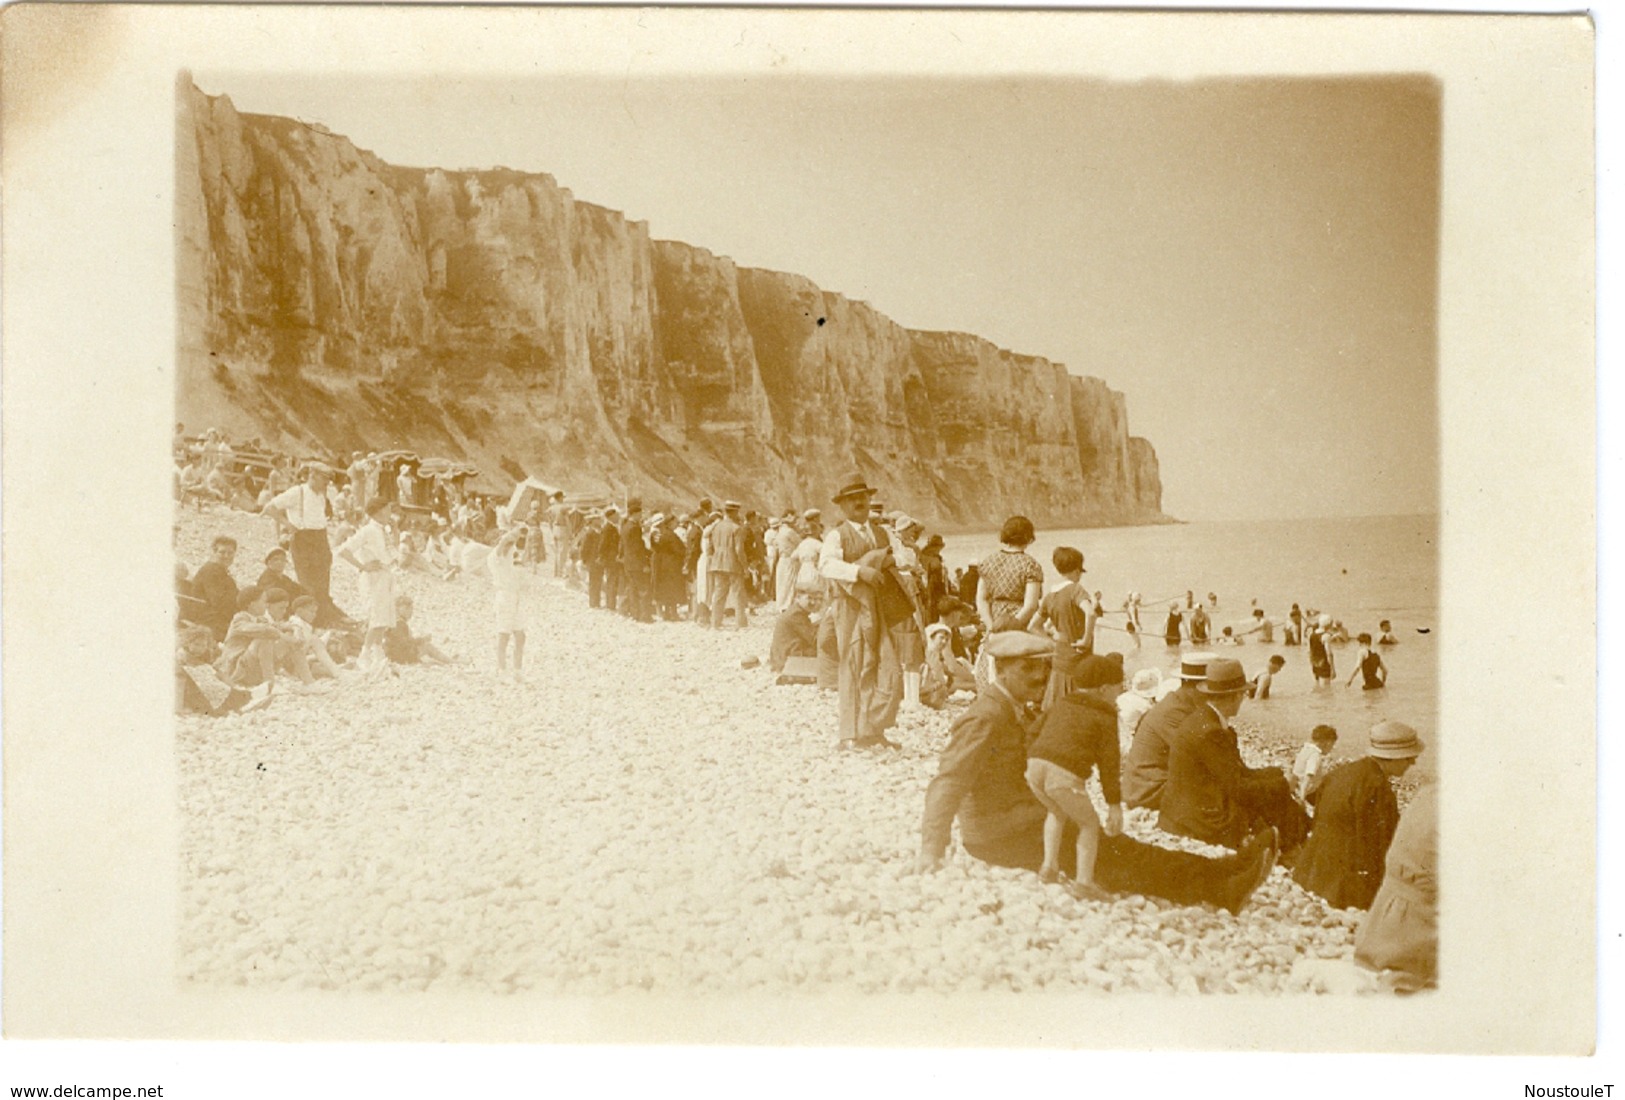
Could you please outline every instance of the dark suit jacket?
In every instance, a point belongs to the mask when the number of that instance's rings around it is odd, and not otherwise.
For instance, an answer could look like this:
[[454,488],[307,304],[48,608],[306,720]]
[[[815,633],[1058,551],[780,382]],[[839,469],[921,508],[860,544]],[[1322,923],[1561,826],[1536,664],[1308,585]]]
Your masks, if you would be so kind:
[[1131,807],[1158,808],[1168,774],[1170,743],[1181,723],[1202,704],[1202,694],[1193,686],[1187,684],[1157,703],[1144,715],[1137,728],[1126,760],[1123,781],[1123,794],[1126,804]]
[[1167,780],[1161,791],[1159,826],[1166,831],[1211,843],[1234,848],[1245,838],[1251,818],[1249,790],[1256,781],[1254,770],[1243,764],[1235,732],[1225,726],[1212,708],[1203,703],[1187,716],[1171,739]]
[[620,551],[623,568],[627,574],[641,573],[646,575],[650,569],[650,552],[643,535],[641,519],[628,518],[622,522],[620,532]]
[[619,571],[621,558],[621,540],[618,526],[613,523],[606,523],[601,531],[599,545],[598,560],[607,570]]

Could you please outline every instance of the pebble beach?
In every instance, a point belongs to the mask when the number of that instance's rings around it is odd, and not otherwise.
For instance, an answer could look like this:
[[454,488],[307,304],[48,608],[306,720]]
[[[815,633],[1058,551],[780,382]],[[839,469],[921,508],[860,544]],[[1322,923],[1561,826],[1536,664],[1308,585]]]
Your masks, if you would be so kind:
[[[893,755],[836,752],[834,693],[775,684],[767,668],[741,665],[768,652],[771,618],[713,633],[686,623],[640,624],[588,608],[583,594],[555,580],[545,563],[531,579],[525,683],[496,677],[490,582],[481,574],[446,580],[409,572],[398,583],[417,602],[413,626],[463,663],[450,668],[408,667],[376,681],[350,678],[323,695],[279,690],[266,709],[222,718],[178,717],[176,743],[181,815],[179,964],[182,980],[200,985],[298,990],[610,993],[1001,991],[1147,991],[1222,994],[1327,991],[1326,972],[1352,969],[1353,935],[1362,913],[1332,909],[1276,869],[1240,915],[1129,895],[1109,903],[1081,902],[1027,872],[989,867],[957,851],[937,874],[913,873],[923,799],[958,707],[905,712],[892,735],[904,748]],[[239,539],[238,581],[251,581],[274,540],[271,521],[219,508],[177,515],[176,555],[194,569],[216,533]],[[1217,855],[1221,851],[1159,833],[1151,813],[1130,811],[1127,830],[1148,841]],[[1246,725],[1242,751],[1252,764],[1281,763],[1280,737]],[[358,607],[354,571],[335,562],[333,592],[341,606]]]

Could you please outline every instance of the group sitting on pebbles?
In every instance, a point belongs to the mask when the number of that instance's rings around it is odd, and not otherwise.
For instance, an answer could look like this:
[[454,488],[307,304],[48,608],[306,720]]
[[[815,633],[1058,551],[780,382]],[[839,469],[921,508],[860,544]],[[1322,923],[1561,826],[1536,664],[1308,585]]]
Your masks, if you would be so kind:
[[[195,573],[179,567],[178,701],[184,713],[216,715],[265,707],[279,682],[297,694],[318,693],[347,678],[374,679],[398,664],[457,662],[410,625],[415,605],[396,580],[411,568],[448,583],[474,573],[491,583],[496,669],[503,678],[524,680],[528,593],[535,564],[553,551],[556,577],[584,590],[589,607],[614,609],[634,621],[690,619],[704,627],[744,626],[765,605],[778,610],[771,663],[778,672],[793,658],[812,658],[816,682],[835,693],[834,743],[841,752],[890,755],[899,714],[969,698],[951,722],[935,775],[925,789],[914,870],[928,877],[943,866],[955,829],[967,856],[987,866],[1024,870],[1087,906],[1133,907],[1139,898],[1240,914],[1281,865],[1299,885],[1338,909],[1370,911],[1359,923],[1354,954],[1369,987],[1413,990],[1434,984],[1436,947],[1434,796],[1425,786],[1401,814],[1392,784],[1423,750],[1414,731],[1396,721],[1377,724],[1367,757],[1326,772],[1309,744],[1290,779],[1282,768],[1247,766],[1232,721],[1256,688],[1237,661],[1186,653],[1177,679],[1164,686],[1138,676],[1126,691],[1122,657],[1092,651],[1099,600],[1078,585],[1083,556],[1056,556],[1069,585],[1042,601],[1021,553],[1032,541],[1031,524],[1006,524],[1000,558],[979,563],[974,609],[952,591],[936,539],[921,547],[921,524],[873,506],[874,489],[855,478],[832,498],[843,519],[825,529],[818,511],[789,512],[757,533],[737,502],[644,517],[640,501],[583,515],[573,538],[563,538],[559,513],[520,523],[429,563],[426,543],[402,532],[398,509],[382,499],[367,503],[359,526],[331,514],[331,471],[313,463],[304,479],[260,505],[279,533],[256,582],[240,589],[230,572],[239,546],[222,532]],[[365,611],[354,619],[333,604],[328,579],[334,557],[355,573]],[[1326,988],[1358,979],[1329,973],[1314,979]]]

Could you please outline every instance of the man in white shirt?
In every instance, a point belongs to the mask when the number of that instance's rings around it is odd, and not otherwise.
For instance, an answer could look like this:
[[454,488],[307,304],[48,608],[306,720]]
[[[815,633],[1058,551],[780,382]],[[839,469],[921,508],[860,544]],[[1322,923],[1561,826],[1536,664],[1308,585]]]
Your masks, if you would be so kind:
[[275,520],[279,531],[286,529],[291,530],[290,553],[298,582],[318,600],[318,626],[327,627],[342,616],[330,597],[332,551],[328,536],[329,505],[327,495],[332,476],[332,470],[323,463],[313,462],[306,467],[304,480],[270,499],[263,511]]
[[884,734],[895,721],[901,693],[891,685],[892,675],[882,675],[883,654],[890,651],[895,665],[895,653],[886,642],[886,633],[880,617],[876,594],[884,570],[891,562],[891,543],[878,526],[869,522],[870,503],[875,491],[856,478],[833,496],[833,502],[841,507],[846,519],[825,534],[819,559],[819,573],[830,581],[839,665],[838,690],[839,742],[842,749],[900,748]]

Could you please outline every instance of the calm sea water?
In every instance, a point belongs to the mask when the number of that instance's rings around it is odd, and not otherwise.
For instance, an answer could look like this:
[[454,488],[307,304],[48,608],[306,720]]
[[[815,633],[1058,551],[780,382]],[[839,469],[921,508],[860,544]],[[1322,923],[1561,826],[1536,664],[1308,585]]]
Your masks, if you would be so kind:
[[[1416,728],[1430,745],[1417,770],[1431,772],[1437,742],[1438,524],[1434,515],[1274,521],[1240,521],[1107,529],[1041,531],[1030,553],[1046,568],[1046,591],[1060,582],[1049,558],[1056,547],[1070,545],[1085,553],[1087,587],[1102,592],[1107,615],[1097,635],[1097,651],[1121,651],[1129,673],[1153,665],[1167,674],[1177,672],[1179,653],[1160,639],[1170,601],[1191,589],[1200,601],[1211,591],[1218,599],[1211,633],[1250,622],[1253,599],[1273,620],[1284,621],[1293,603],[1321,609],[1344,623],[1352,638],[1365,630],[1377,636],[1379,620],[1389,619],[1400,644],[1380,650],[1389,671],[1388,688],[1371,692],[1343,686],[1359,652],[1356,642],[1333,650],[1340,679],[1334,688],[1314,688],[1305,648],[1276,643],[1206,648],[1241,659],[1249,677],[1266,667],[1270,654],[1281,653],[1287,662],[1267,701],[1245,703],[1241,717],[1267,727],[1272,737],[1298,744],[1315,724],[1326,722],[1339,729],[1338,757],[1364,753],[1368,727],[1384,718],[1399,719]],[[998,549],[997,534],[945,536],[945,560],[953,570]],[[1120,629],[1125,619],[1119,609],[1130,589],[1143,594],[1141,619],[1149,634],[1140,644]]]

